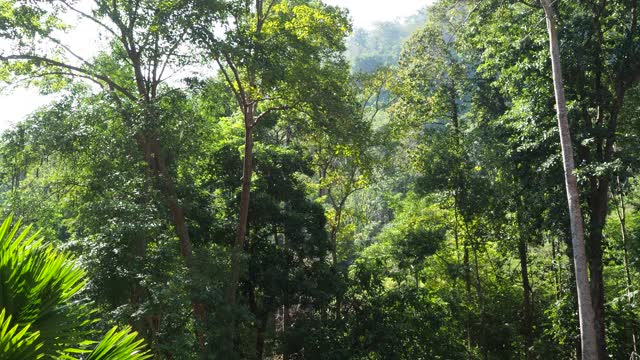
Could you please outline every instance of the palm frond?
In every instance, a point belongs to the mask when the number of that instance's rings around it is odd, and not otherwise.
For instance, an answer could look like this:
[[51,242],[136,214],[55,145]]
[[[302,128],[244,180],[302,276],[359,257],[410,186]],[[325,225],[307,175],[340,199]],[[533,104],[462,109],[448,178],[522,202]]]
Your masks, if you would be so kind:
[[90,321],[91,310],[86,301],[73,301],[85,284],[85,273],[69,255],[57,251],[50,245],[45,245],[38,233],[31,234],[31,226],[21,229],[20,221],[12,226],[12,218],[8,217],[0,226],[0,301],[7,314],[11,316],[16,324],[23,326],[27,325],[39,332],[38,339],[43,345],[40,351],[49,356],[55,356],[70,344],[78,343],[90,335],[90,329],[86,326]]
[[38,359],[44,356],[36,352],[42,347],[42,343],[38,341],[39,331],[29,332],[30,325],[21,326],[17,324],[12,324],[12,318],[9,314],[8,316],[3,308],[0,312],[0,352],[2,359],[11,360]]
[[151,358],[149,352],[145,350],[145,346],[142,340],[136,340],[138,334],[134,332],[128,327],[118,331],[117,327],[112,327],[89,355],[87,360],[141,360]]
[[86,340],[93,334],[88,325],[96,321],[88,301],[76,298],[85,285],[85,271],[67,254],[55,250],[53,246],[44,244],[38,233],[30,235],[31,227],[27,227],[20,231],[20,221],[12,226],[12,218],[8,217],[0,226],[0,303],[2,307],[0,314],[0,358],[10,360],[49,358],[69,360],[75,359],[110,360],[137,360],[150,358],[142,340],[137,340],[137,334],[127,327],[121,330],[114,327],[98,342]]

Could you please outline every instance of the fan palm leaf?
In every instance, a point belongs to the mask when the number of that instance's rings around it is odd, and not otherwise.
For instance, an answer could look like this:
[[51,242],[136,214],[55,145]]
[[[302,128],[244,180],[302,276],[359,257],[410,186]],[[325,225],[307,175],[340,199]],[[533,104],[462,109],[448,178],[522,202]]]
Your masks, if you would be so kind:
[[89,325],[97,321],[89,302],[78,297],[86,282],[86,273],[70,255],[58,251],[51,245],[46,245],[38,233],[32,234],[30,225],[21,231],[20,221],[12,226],[12,218],[8,217],[0,226],[0,358],[21,360],[45,358],[62,359],[99,359],[104,360],[145,359],[149,357],[145,351],[143,341],[136,339],[137,335],[128,328],[119,331],[115,328],[111,329],[101,341],[89,341],[93,333]]

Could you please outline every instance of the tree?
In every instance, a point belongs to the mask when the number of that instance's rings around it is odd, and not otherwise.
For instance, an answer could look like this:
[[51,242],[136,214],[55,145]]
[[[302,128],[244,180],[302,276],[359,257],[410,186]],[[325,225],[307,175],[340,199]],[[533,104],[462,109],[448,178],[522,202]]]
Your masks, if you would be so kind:
[[[59,325],[71,345],[56,349],[80,348],[74,356],[87,358],[97,344],[80,343],[116,325],[130,327],[146,340],[153,358],[194,360],[198,358],[365,359],[476,359],[593,358],[594,347],[598,357],[627,358],[636,346],[639,299],[632,286],[638,282],[639,199],[636,176],[640,168],[637,4],[633,1],[546,1],[543,15],[538,3],[483,0],[476,3],[441,0],[412,18],[357,32],[350,40],[346,12],[316,0],[185,0],[50,1],[0,0],[0,36],[9,46],[0,49],[0,80],[13,86],[26,81],[57,98],[0,136],[0,216],[13,213],[38,227],[49,240],[42,253],[55,247],[78,257],[86,271],[86,287],[52,312],[68,315]],[[11,343],[18,359],[51,346],[51,327],[25,321],[0,299],[0,340]],[[70,14],[98,29],[103,51],[86,59],[64,40]],[[136,346],[132,333],[112,330],[105,349],[118,342]],[[585,343],[585,318],[592,309],[594,341]],[[194,65],[200,70],[183,79],[181,67]],[[584,245],[574,248],[583,221]],[[78,308],[102,314],[99,323]],[[74,317],[87,326],[72,325]],[[539,25],[547,18],[547,32]]]
[[573,249],[574,264],[576,276],[582,349],[582,358],[590,360],[599,358],[595,329],[594,315],[589,284],[586,253],[584,239],[583,221],[581,212],[578,186],[574,163],[571,136],[567,114],[567,109],[563,83],[562,67],[560,63],[560,52],[555,21],[555,13],[550,2],[545,0],[541,1],[545,14],[549,37],[549,42],[555,93],[556,97],[556,106],[564,167],[566,189],[568,200]]
[[[605,287],[603,255],[606,243],[602,229],[608,213],[608,187],[617,172],[630,164],[623,152],[615,152],[622,134],[620,130],[627,120],[621,116],[620,107],[630,101],[626,95],[636,82],[637,62],[621,59],[635,59],[637,48],[628,45],[633,38],[637,37],[638,29],[634,14],[634,3],[594,2],[585,3],[567,2],[558,3],[555,9],[562,21],[558,29],[562,38],[564,77],[564,87],[570,100],[568,107],[574,149],[580,188],[584,192],[583,205],[585,210],[586,248],[599,354],[606,354],[605,333]],[[491,86],[499,87],[510,109],[528,109],[530,116],[523,116],[522,129],[525,134],[530,130],[536,116],[544,116],[543,107],[551,108],[545,87],[549,87],[548,66],[548,43],[534,25],[540,21],[531,3],[518,3],[505,7],[496,2],[483,2],[473,9],[469,17],[470,26],[460,28],[470,42],[466,46],[470,53],[477,51],[477,73],[484,74]],[[532,146],[546,142],[549,137],[541,133]],[[616,32],[610,33],[606,31],[613,24],[622,24]],[[502,26],[506,17],[514,26],[508,29]],[[558,161],[549,157],[549,165]],[[483,44],[476,41],[484,38]]]
[[[153,179],[153,183],[164,199],[164,204],[168,209],[175,233],[180,241],[180,251],[186,267],[193,273],[193,246],[188,227],[187,216],[178,196],[170,157],[159,131],[163,116],[159,109],[159,100],[172,90],[163,85],[168,76],[167,71],[176,71],[175,67],[185,65],[181,52],[191,23],[196,15],[189,4],[182,2],[177,3],[163,0],[147,2],[132,1],[116,2],[96,0],[91,12],[84,12],[71,2],[62,0],[52,2],[51,10],[46,3],[33,4],[27,1],[16,0],[6,3],[11,10],[2,13],[3,18],[1,36],[17,43],[15,53],[1,53],[0,60],[17,73],[37,78],[66,77],[88,80],[97,84],[109,92],[115,105],[120,108],[127,122],[126,126],[131,129],[130,141],[137,144],[137,151],[142,154],[148,167],[148,175]],[[80,19],[91,23],[110,39],[112,57],[103,53],[92,59],[84,59],[58,37],[56,31],[66,27],[59,18],[60,13],[77,15]],[[198,323],[205,323],[206,307],[194,296],[192,300],[193,313]],[[49,57],[39,45],[48,43],[64,56],[60,58]],[[198,324],[197,334],[201,348],[206,353],[204,333]],[[143,255],[147,247],[141,242],[138,247]],[[34,42],[37,46],[29,47],[27,42]]]
[[[280,126],[275,115],[264,120],[255,133],[256,139],[254,170],[256,175],[252,185],[248,231],[243,255],[248,271],[239,281],[239,303],[243,307],[236,310],[234,322],[237,333],[232,354],[227,350],[220,351],[220,357],[259,358],[278,355],[291,358],[304,353],[307,345],[316,332],[324,330],[327,324],[318,321],[318,315],[324,313],[340,282],[327,261],[330,245],[325,226],[326,221],[322,207],[307,196],[309,189],[302,179],[311,175],[310,162],[300,147],[292,144],[288,148],[281,145],[276,135]],[[206,170],[213,180],[203,188],[219,195],[226,194],[224,203],[216,205],[217,212],[232,219],[220,232],[217,240],[225,243],[233,241],[237,215],[237,194],[242,190],[237,187],[237,176],[242,173],[242,157],[238,149],[244,140],[238,117],[229,120],[236,126],[225,127],[225,133],[219,133],[212,154],[216,161]]]
[[336,8],[312,2],[267,1],[259,0],[252,5],[246,2],[230,2],[232,22],[224,23],[224,37],[220,39],[213,28],[198,25],[195,30],[198,40],[205,44],[208,54],[220,67],[220,71],[234,95],[243,120],[245,134],[243,164],[242,187],[240,198],[238,228],[233,247],[231,263],[231,276],[227,293],[227,301],[232,305],[236,304],[238,284],[241,274],[241,258],[247,234],[253,165],[254,130],[261,121],[271,113],[286,110],[310,108],[314,112],[313,104],[319,94],[330,94],[331,90],[319,82],[324,74],[334,66],[344,62],[338,54],[344,49],[344,37],[349,30],[349,26],[342,12]]

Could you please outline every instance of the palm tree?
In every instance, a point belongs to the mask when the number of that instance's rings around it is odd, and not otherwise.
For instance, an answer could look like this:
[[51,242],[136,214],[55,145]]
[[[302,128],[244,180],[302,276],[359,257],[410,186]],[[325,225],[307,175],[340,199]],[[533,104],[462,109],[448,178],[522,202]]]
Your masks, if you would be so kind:
[[128,328],[119,330],[115,327],[108,331],[99,342],[90,340],[94,334],[90,325],[98,321],[88,302],[77,297],[85,285],[85,272],[69,255],[58,251],[36,234],[31,234],[31,226],[20,231],[20,222],[12,225],[11,216],[0,225],[0,358],[8,360],[46,359],[129,360],[138,360],[150,358],[142,339],[137,341],[137,334]]

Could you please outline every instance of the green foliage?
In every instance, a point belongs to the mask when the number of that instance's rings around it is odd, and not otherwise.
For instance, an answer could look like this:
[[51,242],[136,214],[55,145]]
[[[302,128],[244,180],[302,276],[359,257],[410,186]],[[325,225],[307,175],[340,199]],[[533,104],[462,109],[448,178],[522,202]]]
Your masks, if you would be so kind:
[[58,253],[51,247],[42,246],[42,241],[37,235],[29,235],[29,228],[18,234],[19,224],[11,227],[11,218],[7,218],[0,228],[0,234],[2,254],[0,258],[0,270],[3,288],[1,302],[4,310],[11,315],[16,323],[27,325],[34,331],[38,331],[38,341],[42,343],[42,355],[53,356],[64,350],[70,344],[78,343],[89,334],[86,330],[81,329],[91,322],[89,306],[81,301],[74,301],[74,305],[62,307],[63,304],[71,303],[73,298],[84,285],[85,272],[63,254]]
[[356,29],[348,41],[347,57],[351,62],[354,73],[371,73],[382,67],[395,65],[398,62],[404,42],[417,30],[424,24],[426,8],[418,13],[400,21],[390,22],[383,22],[375,24],[372,30]]
[[19,325],[13,325],[11,322],[11,315],[7,316],[4,307],[0,313],[0,351],[3,355],[3,358],[14,360],[29,358],[36,358],[44,356],[42,354],[36,357],[36,353],[43,344],[35,342],[38,340],[39,332],[34,332],[28,333],[29,325],[25,325],[21,329]]
[[[74,2],[0,0],[0,39],[10,44],[0,52],[0,80],[14,84],[24,81],[58,97],[2,135],[0,146],[0,211],[36,224],[47,242],[6,220],[0,228],[0,358],[121,359],[275,358],[302,359],[517,359],[575,358],[579,329],[567,216],[545,31],[537,3],[487,1],[471,4],[442,0],[409,19],[376,25],[372,31],[352,30],[345,10],[313,0],[119,1],[95,0],[83,14]],[[637,5],[629,1],[594,2],[556,2],[567,94],[593,267],[602,248],[606,340],[611,358],[628,359],[638,334],[640,207],[637,183],[639,86]],[[232,305],[225,300],[238,221],[246,130],[251,130],[254,142],[248,226],[241,258],[238,300]],[[96,25],[106,45],[92,58],[80,60],[59,39],[71,14]],[[194,73],[182,81],[180,68],[193,65],[209,74]],[[138,334],[150,345],[147,353]]]
[[73,354],[90,353],[90,359],[144,359],[150,357],[144,353],[142,340],[135,341],[137,334],[125,329],[115,334],[116,329],[111,330],[96,347],[91,349],[92,342],[86,340],[93,332],[88,325],[96,321],[89,304],[77,296],[84,286],[85,273],[68,255],[58,252],[50,245],[44,245],[38,234],[30,235],[30,227],[20,231],[20,223],[13,225],[10,216],[0,225],[0,303],[3,309],[0,313],[1,333],[0,337],[1,349],[12,359],[28,357],[39,358],[47,357],[65,359],[74,359]]
[[131,333],[128,327],[118,331],[117,327],[114,327],[105,334],[104,336],[91,352],[87,355],[87,360],[112,359],[144,359],[152,357],[142,351],[143,345],[143,340],[136,340],[137,333]]
[[463,344],[458,338],[450,336],[460,331],[457,324],[451,318],[451,308],[436,294],[427,289],[408,285],[385,285],[385,279],[392,274],[385,272],[379,259],[374,258],[356,262],[352,270],[353,281],[345,301],[345,322],[348,329],[346,343],[352,358],[361,359],[371,358],[378,359],[461,359],[466,357]]

